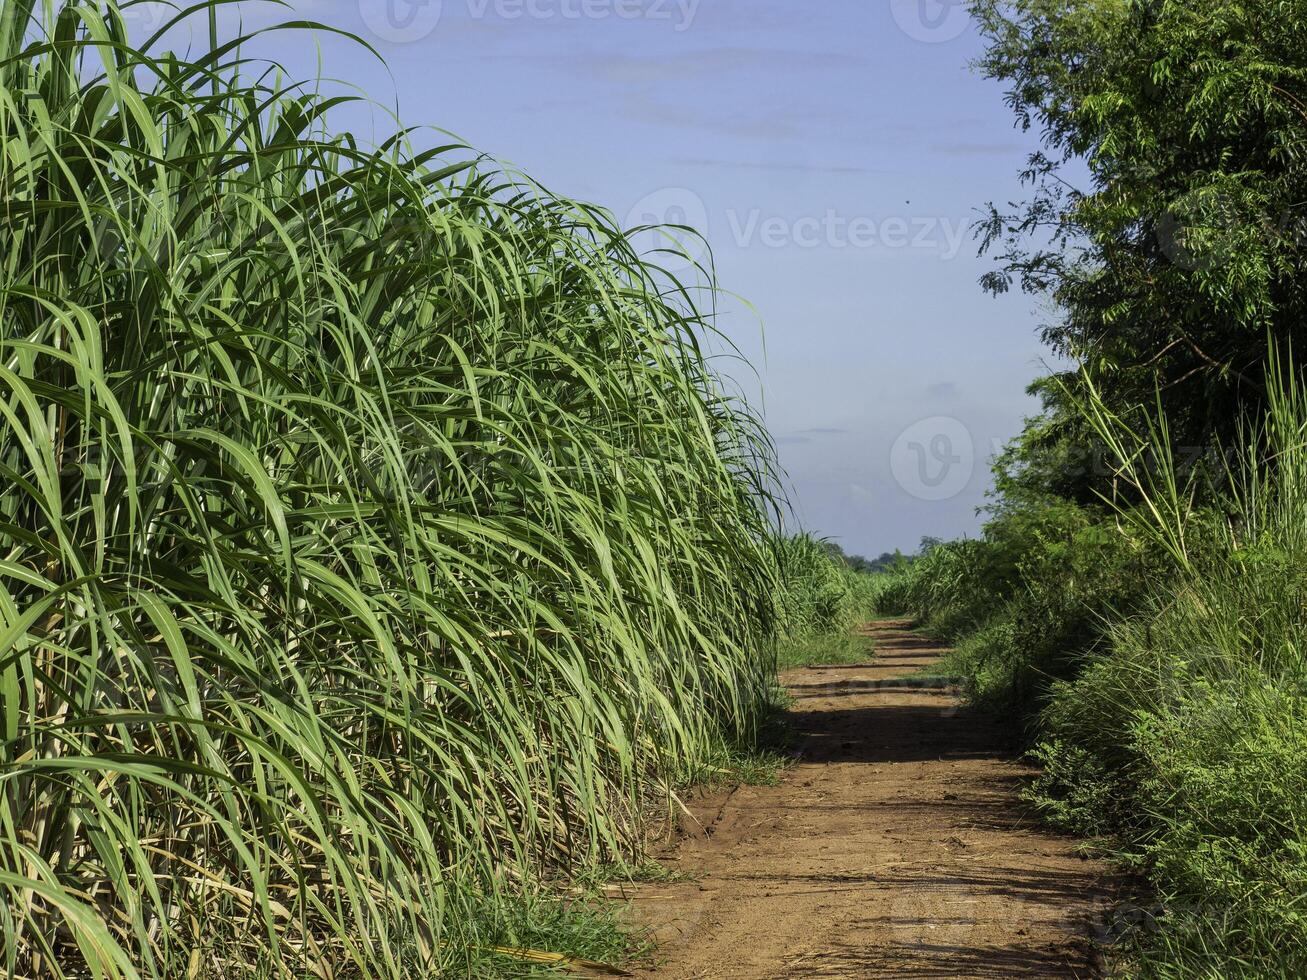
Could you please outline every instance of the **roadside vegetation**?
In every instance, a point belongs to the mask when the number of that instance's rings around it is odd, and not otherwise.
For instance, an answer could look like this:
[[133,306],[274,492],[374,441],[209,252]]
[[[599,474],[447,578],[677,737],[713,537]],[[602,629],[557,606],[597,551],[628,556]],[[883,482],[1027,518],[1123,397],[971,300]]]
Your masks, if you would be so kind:
[[413,150],[404,135],[375,148],[331,128],[332,101],[216,36],[217,2],[180,15],[211,43],[188,57],[167,51],[168,25],[149,41],[128,36],[118,5],[16,0],[0,5],[0,215],[5,243],[0,293],[0,970],[15,977],[484,977],[628,955],[633,942],[565,883],[590,868],[637,860],[643,814],[750,743],[771,702],[778,615],[774,455],[757,418],[710,366],[712,282],[670,277],[600,210],[559,197],[459,145]]
[[880,589],[892,579],[886,573],[864,570],[870,563],[858,556],[846,556],[837,545],[816,539],[805,532],[781,539],[779,551],[780,584],[779,593],[780,633],[777,664],[781,667],[856,662],[869,659],[872,653],[872,642],[857,633],[857,628],[875,617]]
[[[882,594],[882,610],[908,613],[958,644],[952,669],[966,678],[972,698],[1013,718],[1044,770],[1028,797],[1052,822],[1096,838],[1138,877],[1142,893],[1102,924],[1119,975],[1166,978],[1281,978],[1307,975],[1307,452],[1307,384],[1301,366],[1307,276],[1307,3],[1020,0],[1016,4],[979,3],[974,10],[991,45],[980,67],[1006,85],[1019,122],[1043,133],[1047,151],[1030,161],[1031,200],[1014,211],[994,209],[984,230],[1000,264],[984,283],[996,292],[1016,286],[1052,296],[1056,306],[1045,337],[1073,366],[1034,385],[1046,408],[995,461],[996,488],[981,538],[938,545],[917,556]],[[1088,168],[1089,187],[1073,191],[1068,162]]]
[[[601,210],[559,197],[457,144],[416,151],[407,133],[375,148],[331,128],[333,100],[244,54],[252,38],[218,39],[218,1],[181,13],[150,39],[129,37],[120,6],[19,0],[0,6],[0,193],[7,254],[0,280],[0,903],[0,967],[14,977],[521,976],[642,955],[644,945],[599,897],[604,880],[661,874],[642,852],[647,828],[687,784],[774,781],[785,759],[773,746],[776,650],[846,639],[871,602],[870,577],[814,538],[784,536],[774,454],[758,418],[707,362],[714,284],[705,269],[676,279]],[[190,57],[166,49],[179,24],[210,42]]]
[[1050,296],[1046,341],[1073,366],[1035,383],[1045,408],[995,462],[996,489],[982,537],[867,561],[782,527],[778,467],[761,420],[710,362],[715,284],[706,268],[672,276],[603,210],[558,196],[463,146],[405,132],[375,147],[331,126],[337,99],[246,56],[249,38],[218,38],[219,0],[176,15],[209,42],[186,56],[168,50],[173,23],[148,39],[129,36],[119,3],[7,0],[0,16],[0,666],[0,966],[9,977],[130,978],[521,976],[641,956],[644,946],[597,897],[604,880],[665,875],[642,851],[648,825],[689,783],[774,780],[781,758],[767,748],[779,666],[865,659],[872,652],[853,629],[876,611],[910,614],[958,644],[952,664],[974,699],[1011,717],[1044,771],[1028,797],[1052,822],[1097,839],[1138,876],[1145,898],[1106,924],[1120,974],[1158,978],[1307,976],[1307,382],[1300,367],[1307,293],[1307,4],[1299,0],[976,0],[973,12],[990,44],[980,68],[1006,85],[1018,122],[1043,134],[1024,205],[991,209],[980,232],[999,263],[983,285]]

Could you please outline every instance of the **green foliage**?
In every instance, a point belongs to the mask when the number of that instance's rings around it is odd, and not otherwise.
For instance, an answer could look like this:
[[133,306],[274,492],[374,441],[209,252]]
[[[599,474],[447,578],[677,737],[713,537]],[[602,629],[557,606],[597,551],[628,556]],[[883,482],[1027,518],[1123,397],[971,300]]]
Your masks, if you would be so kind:
[[1114,527],[1102,513],[1064,501],[1037,507],[1002,511],[985,525],[983,538],[942,544],[924,553],[882,594],[882,611],[914,615],[933,633],[958,642],[950,660],[951,668],[969,679],[970,695],[1014,720],[1027,719],[1037,710],[1054,681],[1074,675],[1101,640],[1107,619],[1130,609],[1158,563]]
[[889,580],[888,576],[862,571],[860,563],[848,559],[838,547],[803,533],[780,539],[779,560],[782,582],[778,600],[781,635],[777,664],[782,667],[863,661],[870,656],[870,642],[856,633],[856,628],[876,616],[881,590]]
[[588,882],[598,887],[616,882],[669,884],[696,880],[696,875],[688,871],[671,868],[650,857],[634,862],[624,861],[601,865],[591,869],[586,876]]
[[[1160,420],[1135,432],[1100,401],[1086,407],[1088,421],[1115,450],[1131,504],[1117,509],[1112,524],[1071,519],[1066,506],[1009,512],[986,529],[985,550],[1018,549],[1018,589],[998,616],[963,638],[958,659],[977,695],[1026,712],[1041,705],[1034,755],[1044,769],[1027,794],[1049,819],[1078,833],[1109,836],[1155,888],[1157,904],[1137,933],[1125,969],[1149,977],[1274,977],[1303,975],[1307,961],[1307,674],[1307,400],[1292,371],[1271,357],[1264,420],[1244,428],[1246,443],[1229,492],[1210,507],[1195,507]],[[1064,538],[1046,533],[1051,523],[1071,532]],[[990,568],[1003,569],[1001,556],[989,555]]]
[[[1050,810],[1071,821],[1094,819],[1124,835],[1158,889],[1162,907],[1161,932],[1140,950],[1141,971],[1155,976],[1296,976],[1307,967],[1307,775],[1307,412],[1305,394],[1273,356],[1267,379],[1267,412],[1261,424],[1246,429],[1246,457],[1218,514],[1176,506],[1184,497],[1159,424],[1149,434],[1130,432],[1098,403],[1094,420],[1109,443],[1130,447],[1150,439],[1161,471],[1122,466],[1141,503],[1123,516],[1172,560],[1180,575],[1175,589],[1153,593],[1144,614],[1114,627],[1111,645],[1082,678],[1061,688],[1046,715],[1048,774],[1040,798]],[[1115,795],[1115,806],[1095,807],[1092,797]],[[1066,745],[1085,758],[1080,764],[1067,764]]]
[[1139,968],[1146,976],[1297,976],[1307,964],[1307,920],[1301,905],[1307,874],[1307,672],[1300,653],[1307,631],[1302,612],[1303,572],[1287,583],[1278,569],[1250,574],[1235,552],[1205,556],[1202,572],[1172,596],[1158,595],[1143,616],[1116,626],[1112,643],[1081,678],[1062,686],[1046,712],[1040,758],[1048,766],[1032,797],[1055,820],[1081,832],[1118,834],[1157,888],[1161,917],[1156,935],[1143,937]]
[[779,560],[782,576],[780,598],[780,622],[785,636],[792,639],[842,632],[849,624],[851,612],[847,576],[841,562],[830,553],[823,543],[807,534],[798,534],[781,540],[779,547]]
[[[1022,126],[1039,130],[1045,145],[1024,174],[1033,194],[1014,214],[992,209],[985,227],[986,245],[999,251],[999,267],[983,279],[989,289],[1000,292],[1014,285],[1054,299],[1057,311],[1044,334],[1056,351],[1077,360],[1111,409],[1121,414],[1152,401],[1159,388],[1176,444],[1201,454],[1216,439],[1232,445],[1240,413],[1263,406],[1262,371],[1268,335],[1279,345],[1295,337],[1307,315],[1307,1],[1282,0],[982,0],[971,9],[989,43],[979,70],[1007,86],[1007,100]],[[1086,504],[1112,475],[1097,464],[1105,456],[1081,414],[1045,385],[1050,415],[1027,431],[1024,447],[1049,489]],[[1071,390],[1080,386],[1078,369],[1061,378]],[[1078,187],[1080,167],[1088,168],[1088,182]]]
[[875,644],[867,637],[850,630],[843,633],[833,633],[783,641],[778,651],[778,669],[819,665],[831,665],[864,663],[873,658]]
[[479,914],[478,932],[487,937],[485,944],[450,951],[444,966],[444,975],[490,980],[520,980],[574,977],[578,971],[561,962],[532,962],[531,954],[563,949],[576,960],[608,964],[647,961],[653,949],[649,937],[621,918],[620,908],[596,891],[561,898],[556,889],[530,888],[484,900],[474,910]]
[[842,635],[874,612],[877,577],[853,570],[839,551],[805,533],[801,533],[780,539],[778,560],[781,571],[781,588],[779,593],[780,621],[783,636],[790,640]]
[[1153,886],[1159,905],[1143,917],[1124,969],[1149,977],[1285,977],[1307,975],[1307,774],[1304,770],[1307,612],[1307,400],[1300,370],[1282,358],[1307,317],[1307,4],[1300,0],[982,0],[971,7],[989,44],[979,69],[1005,85],[1019,125],[1038,129],[1045,143],[1024,174],[1032,195],[1011,214],[992,207],[982,228],[984,248],[998,250],[999,266],[982,281],[994,293],[1014,287],[1051,297],[1054,311],[1043,337],[1076,367],[1032,385],[1044,407],[997,459],[995,499],[982,541],[946,544],[914,562],[883,597],[959,640],[953,666],[969,677],[972,696],[1033,725],[1034,756],[1044,767],[1029,796],[1050,819],[1080,833],[1110,836]]
[[936,546],[915,559],[907,570],[890,583],[880,596],[880,605],[884,612],[912,612],[929,625],[931,629],[947,637],[957,636],[976,617],[984,618],[986,600],[992,585],[976,563],[986,552],[979,541],[959,541]]
[[455,145],[415,154],[399,139],[372,150],[328,127],[331,103],[276,71],[244,61],[239,41],[187,58],[131,45],[116,5],[16,0],[0,5],[0,193],[5,252],[0,278],[0,923],[0,960],[7,974],[35,976],[419,976],[441,970],[484,976],[468,959],[531,930],[487,915],[566,865],[620,856],[650,795],[752,731],[767,703],[775,629],[770,446],[756,421],[710,370],[702,349],[713,333],[695,290],[641,259],[605,213],[559,198]]

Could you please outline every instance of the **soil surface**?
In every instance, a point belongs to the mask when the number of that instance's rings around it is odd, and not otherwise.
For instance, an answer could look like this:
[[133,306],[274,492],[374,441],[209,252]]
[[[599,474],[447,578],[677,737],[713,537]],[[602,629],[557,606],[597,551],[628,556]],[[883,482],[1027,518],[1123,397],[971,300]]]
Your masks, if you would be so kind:
[[635,919],[652,928],[660,944],[660,965],[640,976],[681,980],[691,978],[1055,978],[1096,976],[1092,934],[1106,920],[1106,869],[1079,856],[1075,841],[1041,829],[1019,800],[1018,791],[1030,768],[1016,761],[994,720],[962,706],[948,679],[922,677],[945,651],[898,620],[866,627],[875,644],[874,660],[864,665],[810,667],[787,672],[782,678],[797,701],[791,710],[798,760],[774,787],[743,786],[690,803],[681,838],[659,859],[694,879],[675,883],[625,886]]

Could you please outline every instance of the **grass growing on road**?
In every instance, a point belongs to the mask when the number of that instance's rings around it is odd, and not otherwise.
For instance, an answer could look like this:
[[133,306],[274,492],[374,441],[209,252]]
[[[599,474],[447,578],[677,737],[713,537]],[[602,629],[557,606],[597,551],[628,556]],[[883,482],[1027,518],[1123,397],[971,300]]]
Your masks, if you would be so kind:
[[862,663],[870,660],[874,655],[875,645],[871,638],[850,631],[842,635],[830,634],[788,641],[782,644],[778,653],[778,666],[782,669],[821,665],[840,665]]

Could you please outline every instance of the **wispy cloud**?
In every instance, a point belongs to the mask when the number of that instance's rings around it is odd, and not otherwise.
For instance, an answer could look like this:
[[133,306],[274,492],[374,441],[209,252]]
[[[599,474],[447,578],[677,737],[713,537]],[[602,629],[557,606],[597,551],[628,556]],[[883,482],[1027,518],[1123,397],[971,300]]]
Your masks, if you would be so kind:
[[847,434],[849,430],[835,427],[809,427],[775,438],[776,443],[780,445],[799,445],[816,443],[821,437],[835,436]]
[[673,53],[642,55],[590,50],[577,50],[562,54],[538,55],[513,55],[514,60],[541,63],[572,75],[586,73],[608,82],[624,84],[687,82],[706,80],[718,86],[751,72],[791,74],[806,71],[828,73],[835,69],[860,69],[870,63],[865,56],[819,51],[735,46],[707,48]]
[[862,175],[878,175],[897,174],[903,171],[855,165],[831,165],[807,163],[772,162],[701,158],[678,158],[671,162],[686,166],[735,170],[743,169],[779,172]]
[[1024,156],[1029,148],[1015,142],[954,142],[956,143],[934,144],[927,147],[930,152],[952,156]]

